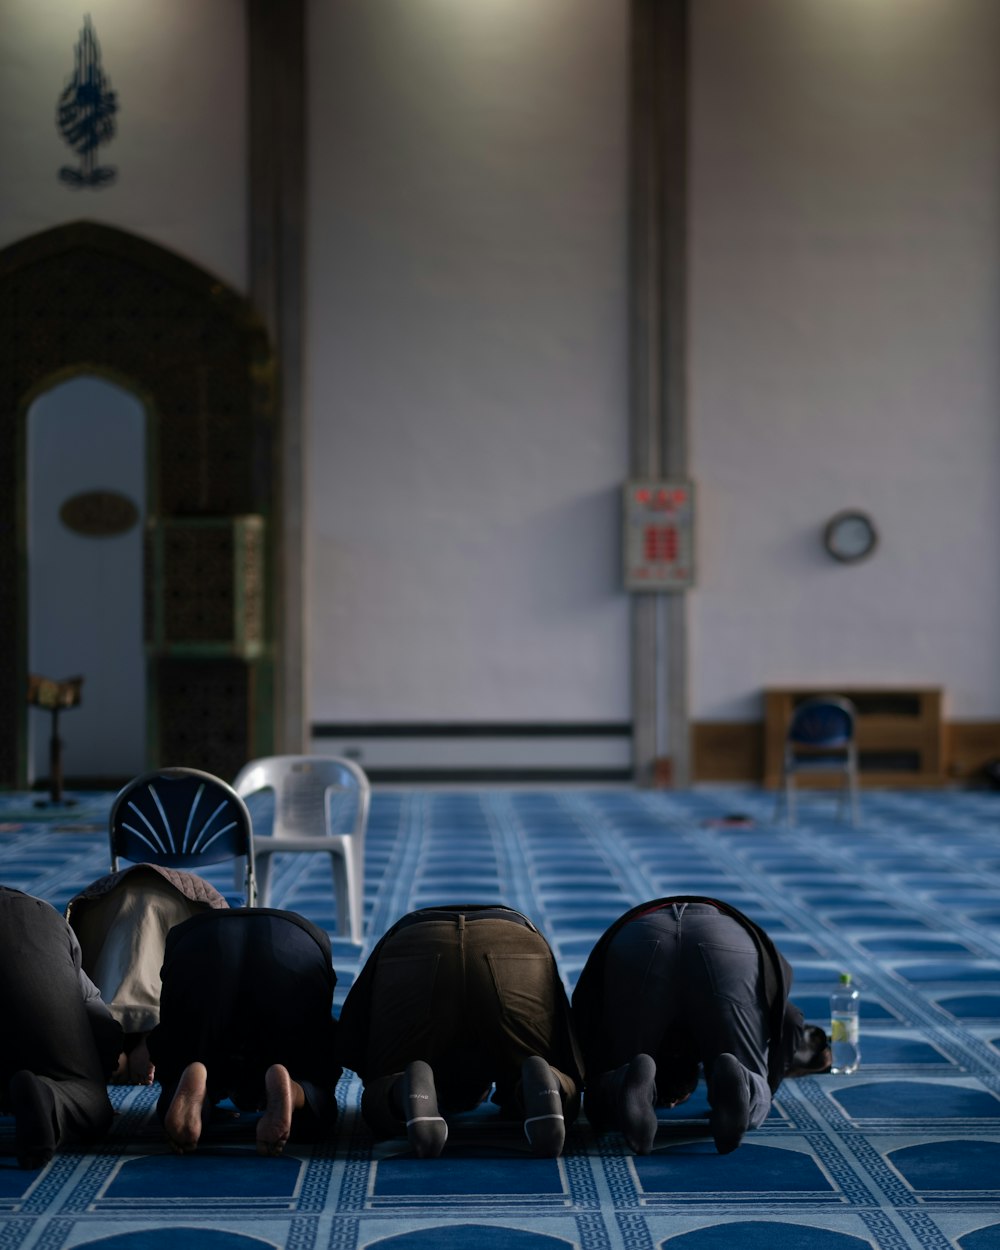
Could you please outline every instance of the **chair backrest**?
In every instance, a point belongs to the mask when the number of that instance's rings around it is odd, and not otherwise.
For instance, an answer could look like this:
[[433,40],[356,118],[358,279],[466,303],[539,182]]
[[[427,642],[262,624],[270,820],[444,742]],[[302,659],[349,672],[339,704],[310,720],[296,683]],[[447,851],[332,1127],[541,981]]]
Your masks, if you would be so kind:
[[792,745],[820,748],[836,748],[848,746],[854,739],[855,710],[853,704],[848,700],[838,696],[820,696],[805,700],[795,708],[790,718],[787,733],[787,741]]
[[246,902],[253,904],[254,871],[251,818],[244,801],[228,783],[208,773],[190,768],[164,768],[144,774],[130,781],[116,796],[108,819],[112,869],[117,872],[120,858],[136,863],[154,863],[165,867],[190,869],[238,858],[246,859]]
[[272,837],[324,836],[333,833],[346,833],[358,838],[363,837],[367,825],[371,790],[369,781],[363,770],[354,762],[342,757],[283,755],[254,760],[245,765],[232,784],[236,792],[245,798],[264,790],[274,792],[274,811]]

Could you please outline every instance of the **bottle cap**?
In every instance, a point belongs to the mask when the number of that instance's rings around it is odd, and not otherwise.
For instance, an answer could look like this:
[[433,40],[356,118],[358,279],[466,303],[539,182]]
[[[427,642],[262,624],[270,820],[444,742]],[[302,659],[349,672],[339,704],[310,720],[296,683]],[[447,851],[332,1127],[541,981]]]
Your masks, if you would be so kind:
[[841,985],[847,985],[851,984],[852,979],[851,974],[846,972],[840,974],[839,980]]

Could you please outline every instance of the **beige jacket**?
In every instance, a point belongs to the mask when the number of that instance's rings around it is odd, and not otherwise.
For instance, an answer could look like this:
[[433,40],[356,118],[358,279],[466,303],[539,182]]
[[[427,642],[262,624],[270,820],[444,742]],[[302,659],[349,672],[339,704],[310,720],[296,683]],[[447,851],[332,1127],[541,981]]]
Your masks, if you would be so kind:
[[106,1004],[126,1034],[147,1033],[159,1022],[160,975],[167,933],[171,927],[200,912],[229,906],[221,894],[210,884],[194,874],[141,863],[98,879],[70,900],[64,913],[80,944],[84,971],[97,985]]

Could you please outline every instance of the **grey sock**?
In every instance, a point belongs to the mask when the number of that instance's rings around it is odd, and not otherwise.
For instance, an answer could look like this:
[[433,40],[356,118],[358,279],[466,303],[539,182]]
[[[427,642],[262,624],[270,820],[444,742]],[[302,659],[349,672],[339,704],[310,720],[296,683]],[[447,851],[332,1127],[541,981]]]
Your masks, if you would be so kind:
[[448,1136],[447,1123],[439,1113],[433,1071],[426,1062],[417,1060],[408,1064],[403,1074],[401,1092],[408,1140],[418,1158],[432,1158],[440,1155]]
[[525,1132],[534,1154],[541,1157],[555,1158],[561,1154],[565,1138],[565,1124],[562,1101],[562,1093],[558,1080],[547,1062],[541,1056],[531,1056],[522,1063],[522,1100],[525,1114],[524,1123]]

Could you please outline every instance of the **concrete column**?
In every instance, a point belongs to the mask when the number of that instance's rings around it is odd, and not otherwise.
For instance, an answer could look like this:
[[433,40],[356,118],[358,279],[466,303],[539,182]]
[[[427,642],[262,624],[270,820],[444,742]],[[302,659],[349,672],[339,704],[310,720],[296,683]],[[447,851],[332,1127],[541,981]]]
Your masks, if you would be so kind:
[[[687,476],[688,469],[686,358],[686,257],[689,0],[631,0],[631,34],[631,472],[636,477]],[[690,783],[690,737],[687,680],[687,604],[685,592],[634,593],[633,599],[632,658],[634,776],[640,784],[668,781],[681,787]]]
[[275,448],[272,556],[277,566],[271,581],[275,594],[275,749],[295,754],[307,750],[309,717],[307,701],[306,642],[306,452],[303,413],[303,284],[305,243],[306,137],[305,0],[247,0],[249,79],[249,128],[250,296],[270,335],[278,361],[278,436]]

